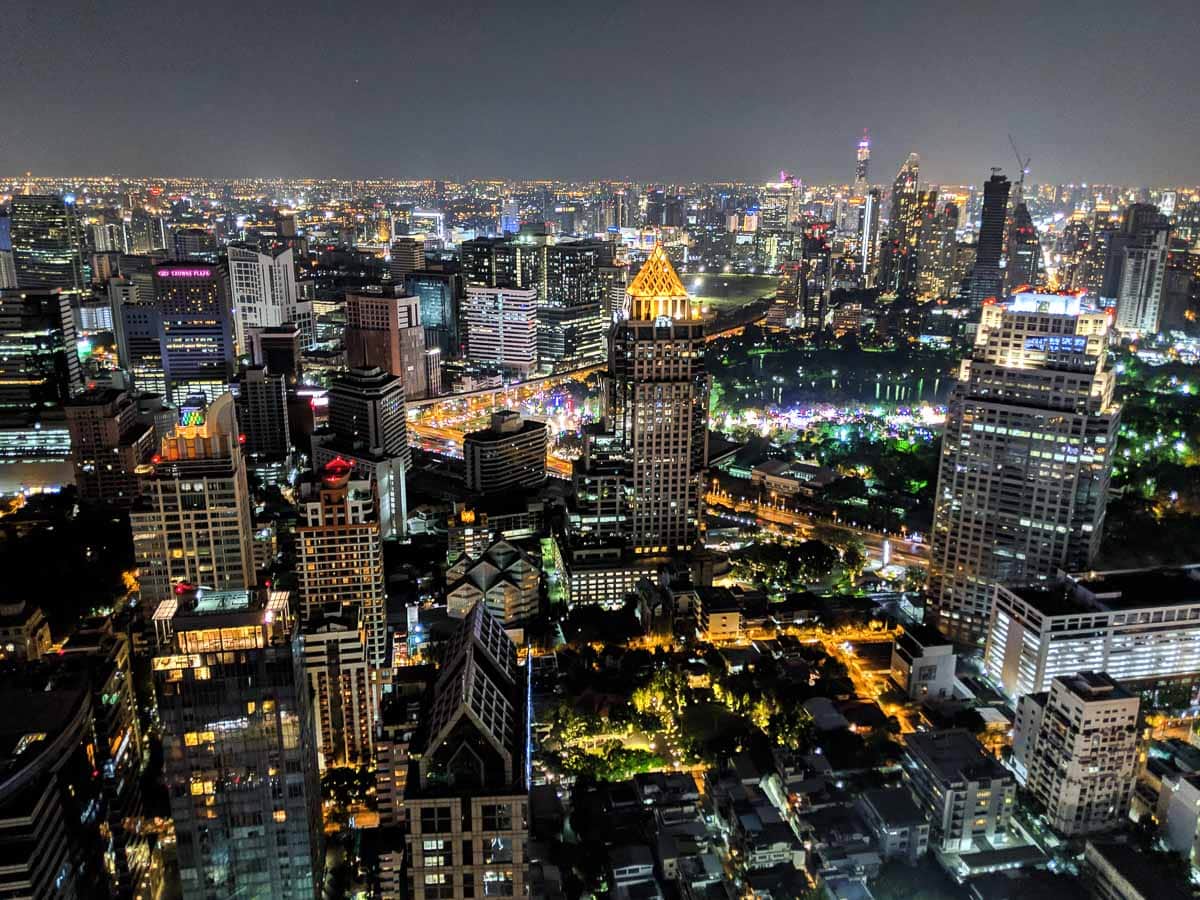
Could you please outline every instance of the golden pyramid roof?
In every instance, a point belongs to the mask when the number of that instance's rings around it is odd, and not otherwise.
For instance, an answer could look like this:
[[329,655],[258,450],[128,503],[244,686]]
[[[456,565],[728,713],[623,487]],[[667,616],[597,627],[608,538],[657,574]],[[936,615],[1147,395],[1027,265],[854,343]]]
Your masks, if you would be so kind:
[[627,294],[630,299],[629,318],[650,321],[662,316],[678,319],[691,319],[689,297],[662,244],[658,243],[628,287]]

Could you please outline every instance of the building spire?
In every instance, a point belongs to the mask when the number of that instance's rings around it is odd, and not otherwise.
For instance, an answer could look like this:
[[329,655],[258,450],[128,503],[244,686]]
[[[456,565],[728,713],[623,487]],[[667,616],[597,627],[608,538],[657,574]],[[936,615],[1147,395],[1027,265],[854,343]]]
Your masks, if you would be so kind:
[[691,319],[690,299],[669,258],[663,245],[658,242],[627,289],[630,319],[652,321],[660,317],[686,320]]

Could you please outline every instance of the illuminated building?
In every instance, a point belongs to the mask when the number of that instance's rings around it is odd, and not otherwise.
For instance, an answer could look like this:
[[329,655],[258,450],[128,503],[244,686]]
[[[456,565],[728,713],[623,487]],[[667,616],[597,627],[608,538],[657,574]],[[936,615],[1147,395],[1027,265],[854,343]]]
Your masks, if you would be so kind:
[[951,296],[950,291],[957,221],[957,207],[952,203],[942,206],[937,203],[937,191],[922,192],[921,225],[917,248],[917,295],[924,297],[941,298]]
[[346,616],[351,621],[360,622],[365,633],[368,661],[373,669],[380,669],[387,664],[386,595],[383,568],[383,549],[374,493],[368,480],[354,477],[353,465],[345,460],[335,460],[328,463],[302,483],[300,493],[300,511],[303,523],[296,528],[297,582],[302,621],[306,629],[317,625],[329,616]]
[[16,659],[34,661],[51,651],[51,633],[49,625],[41,609],[24,601],[0,604],[0,660],[8,661]]
[[263,328],[252,331],[250,352],[253,363],[257,366],[262,366],[272,373],[283,376],[289,387],[295,387],[299,381],[303,371],[300,329],[295,323]]
[[615,243],[605,241],[587,240],[561,243],[544,247],[541,268],[541,293],[537,327],[538,357],[542,364],[560,368],[580,366],[603,358],[605,317],[603,312],[604,288],[599,268],[613,264]]
[[419,298],[421,323],[426,330],[428,347],[438,347],[443,359],[458,359],[462,352],[459,319],[459,296],[461,277],[454,273],[420,271],[408,274],[404,281],[406,293]]
[[996,583],[1024,583],[1053,576],[1057,571],[1087,568],[1100,544],[1120,407],[1113,399],[1114,374],[1106,365],[1107,315],[1082,309],[1077,297],[1021,293],[1005,304],[984,304],[973,356],[963,361],[948,407],[934,511],[927,618],[946,634],[964,641],[980,641],[986,630],[991,599]]
[[406,789],[408,896],[414,900],[469,897],[519,897],[526,896],[529,787],[529,727],[524,670],[517,661],[516,647],[485,605],[476,602],[449,643],[430,696],[428,722],[413,749]]
[[539,486],[545,481],[548,437],[545,423],[523,419],[519,412],[500,411],[492,414],[490,427],[466,434],[463,439],[467,489],[472,493],[487,494]]
[[537,337],[538,291],[534,289],[470,286],[468,290],[463,312],[466,328],[467,358],[473,362],[497,365],[504,369],[524,375],[535,369],[537,364]]
[[460,249],[463,280],[466,286],[494,288],[533,288],[538,285],[540,278],[541,247],[504,238],[478,238],[462,242]]
[[408,237],[398,237],[393,240],[390,249],[388,271],[393,282],[399,285],[403,285],[408,274],[425,269],[425,247],[423,239]]
[[377,692],[372,680],[372,668],[367,657],[367,638],[356,617],[351,611],[349,615],[327,616],[305,628],[302,637],[305,672],[312,690],[316,745],[321,769],[333,766],[368,766],[374,760],[374,735],[377,717]]
[[609,367],[603,383],[603,423],[586,437],[585,451],[575,470],[578,507],[590,520],[596,537],[622,537],[637,556],[649,556],[686,553],[696,545],[701,514],[701,484],[707,452],[708,377],[704,369],[705,325],[692,315],[690,300],[661,244],[657,245],[629,286],[627,316],[615,324],[610,333]]
[[1003,293],[1003,275],[1000,264],[1003,248],[1008,199],[1011,183],[994,168],[992,174],[985,186],[980,228],[976,245],[975,260],[971,278],[970,300],[972,307],[980,307],[987,299],[1000,299]]
[[206,409],[181,409],[182,422],[163,440],[158,454],[152,458],[152,471],[143,478],[142,495],[130,515],[142,602],[152,607],[171,596],[177,583],[208,584],[219,590],[245,589],[255,583],[251,539],[252,527],[249,492],[234,411],[234,397],[225,393]]
[[366,293],[347,293],[345,304],[346,325],[343,339],[350,368],[379,368],[401,378],[407,400],[424,398],[431,395],[426,366],[426,333],[420,320],[419,298],[404,295],[402,286],[369,286]]
[[1013,738],[1013,767],[1020,781],[1046,811],[1048,823],[1058,834],[1073,836],[1116,830],[1129,820],[1131,800],[1139,767],[1139,700],[1106,673],[1086,671],[1054,679],[1048,692],[1022,695],[1017,707]]
[[860,268],[864,278],[864,286],[871,287],[874,283],[877,269],[879,238],[880,192],[876,189],[868,189],[864,195],[864,202],[861,208],[858,232],[858,252]]
[[226,390],[233,373],[235,360],[233,319],[226,273],[219,266],[197,263],[171,263],[154,267],[155,300],[161,315],[164,344],[162,354],[169,396],[177,404],[191,393],[203,393],[210,401]]
[[920,223],[918,199],[919,173],[919,155],[911,152],[898,172],[892,188],[891,209],[886,236],[879,251],[879,276],[875,283],[885,293],[892,293],[902,297],[910,297],[916,288],[916,246]]
[[0,289],[14,289],[18,287],[16,273],[15,263],[12,250],[8,248],[0,248]]
[[1109,255],[1119,255],[1120,263],[1119,285],[1116,294],[1116,326],[1119,331],[1131,335],[1156,334],[1161,324],[1163,295],[1170,238],[1170,226],[1165,218],[1152,207],[1139,216],[1136,211],[1147,209],[1140,204],[1127,211],[1119,244],[1110,245]]
[[250,469],[255,472],[264,483],[286,483],[291,461],[291,446],[287,405],[287,390],[284,377],[271,372],[263,366],[251,366],[243,369],[237,385],[237,415],[244,441],[242,449]]
[[171,803],[183,899],[196,900],[233,896],[311,898],[321,891],[324,857],[317,756],[308,686],[302,668],[302,652],[287,591],[216,590],[200,587],[172,593],[153,615],[160,652],[151,660],[164,748],[164,776]]
[[867,193],[869,186],[870,141],[868,131],[864,129],[863,136],[857,144],[855,174],[853,188],[855,196],[863,196]]
[[63,406],[83,385],[76,346],[77,342],[74,317],[69,295],[56,289],[39,291],[23,290],[0,291],[0,343],[3,347],[4,364],[0,369],[0,414],[33,414],[48,407]]
[[1200,674],[1200,572],[1195,566],[1172,569],[1149,569],[1069,574],[1046,584],[995,588],[984,659],[985,673],[1012,698],[1048,690],[1055,678],[1069,676],[1083,669],[1103,671],[1130,689],[1147,690],[1170,684],[1194,682]]
[[313,435],[313,466],[317,469],[336,459],[348,460],[353,465],[355,475],[372,483],[378,505],[378,519],[383,538],[403,536],[406,528],[407,510],[406,474],[411,467],[411,451],[408,445],[405,395],[400,379],[379,369],[353,369],[336,377],[329,390],[329,428]]
[[492,616],[506,629],[511,629],[532,618],[539,613],[541,569],[525,551],[504,539],[496,539],[477,556],[462,556],[446,572],[446,606],[450,616],[465,617],[478,602],[484,604]]
[[1027,204],[1021,201],[1014,209],[1012,222],[1009,228],[1006,273],[1009,292],[1035,287],[1038,285],[1041,266],[1041,248],[1037,230],[1032,220]]
[[295,274],[294,251],[289,247],[270,253],[262,253],[255,247],[244,244],[231,244],[228,248],[229,277],[233,295],[237,345],[241,354],[249,354],[251,334],[256,329],[294,324],[300,329],[302,349],[308,349],[316,343],[315,320],[312,303],[299,297]]
[[58,289],[68,293],[78,293],[86,287],[82,248],[83,236],[74,200],[52,195],[18,194],[11,199],[10,226],[12,247],[18,287],[31,291],[46,291]]
[[197,261],[213,263],[218,262],[218,250],[216,237],[214,233],[204,228],[193,227],[178,229],[173,234],[174,259],[178,261]]
[[136,403],[127,392],[114,389],[96,389],[79,395],[68,404],[65,411],[70,434],[76,486],[81,500],[102,501],[122,506],[133,504],[140,492],[138,470],[148,462],[158,443],[154,427],[141,417]]

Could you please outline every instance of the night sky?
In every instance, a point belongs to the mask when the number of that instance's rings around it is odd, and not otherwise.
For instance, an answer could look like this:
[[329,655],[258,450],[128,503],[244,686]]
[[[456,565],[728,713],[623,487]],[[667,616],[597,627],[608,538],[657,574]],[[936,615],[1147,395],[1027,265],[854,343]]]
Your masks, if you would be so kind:
[[768,178],[784,167],[813,183],[850,180],[856,139],[869,126],[873,140],[872,181],[889,182],[908,151],[921,153],[923,181],[980,183],[993,165],[1016,171],[1007,133],[1033,158],[1031,180],[1171,184],[1200,183],[1200,4],[1195,0],[1015,0],[1011,2],[740,2],[736,3],[506,0],[493,3],[296,0],[269,3],[6,0],[0,7],[3,76],[0,106],[0,173],[252,176],[621,178],[670,181]]

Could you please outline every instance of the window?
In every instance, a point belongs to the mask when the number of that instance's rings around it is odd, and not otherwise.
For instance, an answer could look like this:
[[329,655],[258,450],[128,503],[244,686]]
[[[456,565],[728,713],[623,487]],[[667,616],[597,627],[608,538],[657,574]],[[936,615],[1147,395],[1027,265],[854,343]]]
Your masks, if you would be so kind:
[[421,832],[427,833],[449,832],[451,825],[451,817],[449,807],[426,807],[421,809]]
[[482,809],[482,825],[484,831],[506,831],[512,829],[512,817],[510,808],[506,805],[498,804],[483,804]]

